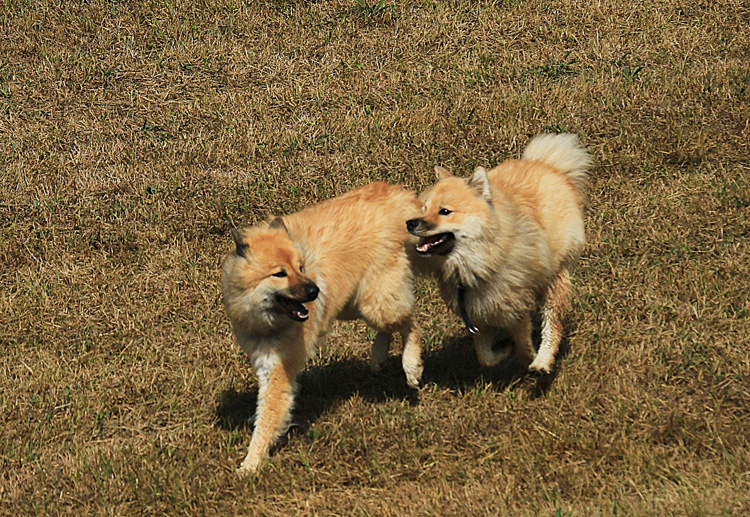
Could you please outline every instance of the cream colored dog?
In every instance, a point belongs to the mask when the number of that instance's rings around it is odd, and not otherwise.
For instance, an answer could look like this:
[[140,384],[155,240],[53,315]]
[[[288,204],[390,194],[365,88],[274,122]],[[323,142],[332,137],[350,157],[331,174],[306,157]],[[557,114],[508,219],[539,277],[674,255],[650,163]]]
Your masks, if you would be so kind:
[[383,183],[373,183],[336,198],[316,204],[298,213],[275,219],[269,224],[233,233],[235,248],[224,260],[222,282],[225,306],[237,342],[250,358],[259,383],[259,391],[254,430],[247,454],[239,470],[241,474],[255,472],[267,456],[270,446],[288,427],[296,389],[296,379],[334,319],[363,318],[377,333],[372,348],[371,368],[377,372],[387,357],[392,332],[400,332],[404,346],[402,363],[409,386],[417,387],[422,374],[420,330],[413,317],[414,298],[412,266],[408,254],[413,252],[415,239],[406,232],[403,221],[418,215],[420,205],[413,192]]
[[[437,167],[440,181],[421,196],[423,211],[422,216],[407,221],[407,230],[420,238],[416,251],[428,257],[437,276],[442,296],[450,308],[460,315],[473,335],[477,357],[482,365],[493,366],[511,354],[510,346],[500,350],[493,350],[500,327],[510,331],[519,359],[532,370],[550,373],[562,334],[562,317],[570,302],[570,272],[580,256],[585,242],[583,216],[584,196],[591,159],[574,134],[538,135],[528,145],[521,160],[509,160],[489,171],[479,166],[468,180],[452,176],[444,169]],[[542,310],[542,341],[538,353],[533,348],[530,312],[540,301]]]

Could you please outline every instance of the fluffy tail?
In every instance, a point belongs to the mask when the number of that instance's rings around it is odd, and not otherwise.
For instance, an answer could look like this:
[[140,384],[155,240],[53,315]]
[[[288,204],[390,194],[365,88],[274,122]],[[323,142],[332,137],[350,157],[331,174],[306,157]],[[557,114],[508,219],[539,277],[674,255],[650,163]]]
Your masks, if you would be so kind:
[[565,173],[582,196],[585,192],[588,182],[588,170],[592,164],[592,158],[580,143],[576,134],[541,134],[532,139],[523,152],[523,159],[541,161]]

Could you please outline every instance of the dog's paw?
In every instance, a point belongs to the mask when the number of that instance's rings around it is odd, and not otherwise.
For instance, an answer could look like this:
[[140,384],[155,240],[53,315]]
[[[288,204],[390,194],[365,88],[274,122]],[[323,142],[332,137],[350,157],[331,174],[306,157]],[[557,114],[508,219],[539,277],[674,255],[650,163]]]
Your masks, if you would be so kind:
[[259,470],[263,461],[253,461],[246,458],[239,467],[235,471],[236,475],[242,478],[248,478],[254,476]]
[[423,370],[423,366],[420,360],[410,360],[405,355],[402,364],[403,369],[406,376],[407,384],[414,389],[418,389],[421,381]]
[[418,389],[420,385],[423,369],[422,365],[417,365],[419,366],[409,371],[405,371],[407,383],[410,387],[414,389]]
[[543,374],[547,374],[551,373],[553,365],[553,361],[543,359],[538,355],[528,368],[530,372],[538,373]]
[[257,469],[253,469],[244,467],[245,466],[241,466],[235,470],[235,474],[239,477],[243,479],[246,479],[251,477],[256,473]]

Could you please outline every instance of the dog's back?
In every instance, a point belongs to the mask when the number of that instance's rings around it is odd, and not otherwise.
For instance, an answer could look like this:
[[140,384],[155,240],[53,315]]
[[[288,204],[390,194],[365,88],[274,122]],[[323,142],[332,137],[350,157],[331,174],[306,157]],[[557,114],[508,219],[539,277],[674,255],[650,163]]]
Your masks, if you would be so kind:
[[318,203],[284,218],[290,233],[296,241],[302,243],[311,265],[314,264],[316,277],[324,279],[326,286],[322,287],[327,296],[326,312],[335,317],[347,304],[358,303],[357,298],[369,289],[373,283],[393,281],[394,285],[388,288],[383,285],[383,291],[403,289],[405,297],[412,298],[411,282],[405,282],[403,276],[411,274],[411,268],[404,244],[411,239],[404,222],[419,212],[419,204],[414,193],[400,187],[377,181],[338,197]]
[[591,158],[580,145],[576,135],[564,134],[545,135],[536,136],[525,149],[521,160],[509,160],[489,171],[488,176],[492,186],[509,198],[522,213],[537,224],[546,235],[550,250],[553,270],[557,270],[563,265],[572,265],[579,256],[584,244],[583,207]]

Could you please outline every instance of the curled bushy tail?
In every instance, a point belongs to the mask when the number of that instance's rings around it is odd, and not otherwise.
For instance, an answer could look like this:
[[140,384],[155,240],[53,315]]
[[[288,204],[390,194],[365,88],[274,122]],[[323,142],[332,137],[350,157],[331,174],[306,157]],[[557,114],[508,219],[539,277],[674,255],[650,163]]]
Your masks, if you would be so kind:
[[566,174],[580,194],[584,195],[588,182],[588,170],[592,164],[592,158],[580,143],[576,134],[541,134],[532,139],[523,152],[523,159],[540,161],[557,169]]

